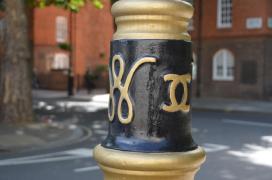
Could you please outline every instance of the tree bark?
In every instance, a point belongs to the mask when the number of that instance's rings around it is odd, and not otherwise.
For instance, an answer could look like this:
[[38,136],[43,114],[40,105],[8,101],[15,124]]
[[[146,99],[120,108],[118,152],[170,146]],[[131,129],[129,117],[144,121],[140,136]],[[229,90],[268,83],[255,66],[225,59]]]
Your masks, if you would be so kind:
[[0,76],[0,122],[17,123],[22,123],[29,122],[33,120],[32,102],[31,83],[31,79],[32,74],[31,67],[31,53],[28,29],[28,19],[26,13],[26,5],[25,0],[4,0],[5,6],[5,14],[3,19],[5,24],[1,39],[3,47],[3,55],[0,61],[1,65]]

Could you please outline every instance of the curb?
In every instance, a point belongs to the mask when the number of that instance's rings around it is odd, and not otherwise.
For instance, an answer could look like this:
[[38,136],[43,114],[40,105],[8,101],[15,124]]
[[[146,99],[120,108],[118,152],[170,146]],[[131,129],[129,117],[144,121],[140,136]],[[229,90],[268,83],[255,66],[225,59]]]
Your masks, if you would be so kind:
[[192,107],[193,112],[194,111],[198,110],[196,111],[212,111],[217,112],[232,113],[243,113],[258,114],[264,114],[271,115],[272,113],[272,109],[271,112],[266,111],[250,110],[233,109],[229,109],[225,108],[227,109],[219,108],[215,108],[199,107]]
[[52,141],[48,143],[45,145],[43,145],[35,147],[28,146],[22,147],[17,147],[13,149],[0,149],[0,155],[1,153],[5,154],[20,153],[27,153],[33,151],[47,150],[49,149],[56,148],[64,146],[67,146],[82,142],[86,140],[92,135],[91,131],[87,128],[79,125],[74,131],[72,135],[66,139],[65,140],[61,139],[55,140],[57,141]]
[[73,134],[68,138],[64,140],[63,139],[55,141],[49,143],[49,145],[43,148],[43,146],[40,147],[43,149],[54,148],[64,146],[71,145],[77,143],[82,142],[89,138],[92,134],[90,130],[87,128],[82,126],[78,126],[77,124],[77,128]]

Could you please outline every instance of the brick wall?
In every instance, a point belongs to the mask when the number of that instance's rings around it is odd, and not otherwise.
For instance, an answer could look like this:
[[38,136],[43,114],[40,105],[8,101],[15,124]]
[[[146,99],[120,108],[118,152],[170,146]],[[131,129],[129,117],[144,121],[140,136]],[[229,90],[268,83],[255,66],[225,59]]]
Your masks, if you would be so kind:
[[[55,46],[57,45],[56,40],[56,17],[59,16],[63,16],[69,18],[69,12],[59,8],[53,7],[49,7],[45,8],[41,8],[43,9],[36,8],[34,11],[34,23],[33,21],[34,29],[33,31],[34,35],[34,44],[35,46],[39,46],[43,45],[46,46],[48,45]],[[69,24],[69,19],[68,22]]]
[[[89,5],[84,8],[77,14],[76,23],[76,28],[75,26],[76,31],[74,34],[74,40],[73,38],[75,48],[74,55],[74,59],[75,63],[74,64],[77,75],[83,77],[88,67],[94,70],[98,65],[107,65],[109,60],[110,46],[110,42],[112,37],[113,31],[113,26],[112,17],[110,13],[110,3],[106,3],[103,10],[96,10],[93,6]],[[84,85],[80,82],[79,82],[78,86]]]
[[[209,4],[202,1],[202,27],[201,38],[202,42],[201,49],[201,91],[202,97],[216,97],[239,98],[266,99],[272,96],[272,63],[271,59],[272,53],[270,50],[272,47],[272,29],[268,27],[268,18],[272,16],[272,0],[245,0],[233,1],[233,20],[231,28],[217,28],[217,0],[209,0]],[[235,76],[234,81],[216,81],[212,80],[212,75],[213,71],[212,67],[213,57],[219,49],[227,49],[232,52],[235,58]],[[194,0],[195,12],[193,24],[194,28],[190,33],[191,33],[194,46],[194,52],[198,53],[197,47],[199,43],[199,14],[200,0]],[[256,65],[256,83],[247,83],[243,82],[243,73],[248,63],[252,63]],[[258,17],[262,18],[263,22],[262,28],[258,29],[247,29],[246,24],[247,18],[251,18],[253,17]],[[193,82],[193,94],[196,95],[196,81]],[[252,75],[250,72],[246,72],[248,77]]]
[[[266,39],[264,38],[253,38],[219,39],[221,40],[206,40],[203,42],[202,53],[201,58],[202,56],[201,81],[202,79],[201,88],[201,93],[203,97],[222,97],[263,99],[263,94],[264,88],[266,84],[264,84],[264,73],[265,48],[268,48],[265,43]],[[212,68],[213,58],[216,52],[221,49],[226,49],[232,52],[234,56],[235,60],[234,79],[233,81],[223,81],[213,80],[212,77],[213,70]],[[256,63],[256,70],[257,74],[256,79],[256,83],[251,84],[247,84],[242,81],[242,64],[249,61]],[[272,82],[272,77],[267,74],[267,78],[265,82]],[[196,85],[194,82],[194,89]]]
[[272,38],[270,37],[265,39],[265,50],[264,48],[265,61],[263,67],[264,65],[264,78],[265,76],[264,82],[265,86],[264,87],[264,98],[272,100],[272,50],[271,52],[272,46]]
[[[95,69],[97,65],[106,65],[109,58],[109,46],[113,31],[113,24],[110,12],[110,2],[105,0],[105,7],[101,10],[95,9],[92,5],[88,4],[79,11],[81,12],[72,14],[68,11],[54,7],[50,7],[41,9],[35,9],[34,12],[33,30],[34,44],[34,65],[42,87],[52,89],[67,89],[67,71],[60,71],[52,70],[51,63],[55,53],[62,52],[69,55],[69,51],[63,51],[58,47],[58,43],[56,41],[56,16],[65,16],[68,20],[68,33],[72,35],[72,47],[73,51],[71,52],[74,75],[75,87],[80,88],[84,88],[84,75],[88,67]],[[106,87],[107,83],[99,83],[99,87]],[[106,78],[103,82],[107,82],[106,76],[102,76]],[[68,42],[69,44],[70,39],[68,34]]]
[[[203,17],[202,15],[203,23],[203,30],[202,34],[203,34],[202,38],[204,39],[219,38],[247,36],[247,37],[252,36],[257,36],[272,35],[272,31],[267,26],[268,17],[272,15],[271,8],[272,4],[271,0],[245,0],[233,1],[233,22],[231,28],[217,28],[217,0],[209,0],[209,3],[207,3],[202,0],[195,0],[194,29],[192,35],[193,39],[197,38],[198,32],[197,33],[198,28],[199,8],[199,2],[202,1],[202,5]],[[251,17],[261,17],[263,20],[263,27],[260,29],[246,29],[246,20]]]

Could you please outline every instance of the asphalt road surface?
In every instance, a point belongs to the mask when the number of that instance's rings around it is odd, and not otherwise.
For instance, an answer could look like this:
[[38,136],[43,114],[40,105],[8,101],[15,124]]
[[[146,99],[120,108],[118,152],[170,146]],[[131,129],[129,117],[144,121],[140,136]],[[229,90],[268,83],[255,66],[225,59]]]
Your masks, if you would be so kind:
[[[196,177],[196,180],[272,180],[272,116],[267,114],[231,113],[201,111],[193,113],[193,135],[195,140],[207,150],[207,160]],[[0,180],[102,180],[102,174],[92,156],[91,150],[105,137],[107,124],[106,119],[107,118],[106,111],[103,110],[98,112],[93,113],[86,118],[81,117],[80,124],[90,129],[92,135],[86,140],[77,144],[50,149],[17,154],[0,154]]]

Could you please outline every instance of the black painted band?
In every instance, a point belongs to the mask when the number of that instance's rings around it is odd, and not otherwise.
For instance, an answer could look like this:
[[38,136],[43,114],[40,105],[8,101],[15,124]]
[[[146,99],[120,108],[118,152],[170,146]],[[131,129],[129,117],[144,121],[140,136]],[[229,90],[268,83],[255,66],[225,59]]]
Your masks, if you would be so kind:
[[[187,111],[182,109],[178,110],[172,109],[175,112],[170,112],[162,108],[166,106],[171,107],[172,100],[170,97],[170,90],[172,81],[166,80],[166,75],[175,75],[182,78],[186,75],[191,77],[192,67],[192,51],[191,42],[179,40],[116,40],[111,42],[111,58],[110,62],[111,86],[117,81],[113,76],[114,72],[117,76],[122,68],[121,61],[124,63],[124,72],[122,76],[120,88],[115,88],[113,92],[114,108],[110,106],[110,111],[114,109],[114,112],[109,113],[113,115],[112,120],[109,124],[109,134],[102,144],[106,148],[129,151],[146,152],[183,152],[195,149],[197,146],[194,142],[191,135],[191,126],[190,97],[191,81],[186,82],[185,85],[179,82],[175,89],[175,98],[180,105],[183,99],[184,101],[185,87],[188,92],[187,98],[184,107],[188,107]],[[128,75],[137,62],[146,57],[155,59],[155,62],[149,62],[141,64],[134,73],[127,92],[132,105],[132,111],[133,115],[131,121],[127,124],[122,123],[118,114],[118,103],[121,96],[120,91],[126,82]],[[122,101],[121,112],[121,116],[127,118],[129,109],[128,103]],[[112,69],[113,60],[117,55],[120,59],[115,62],[115,69]]]

